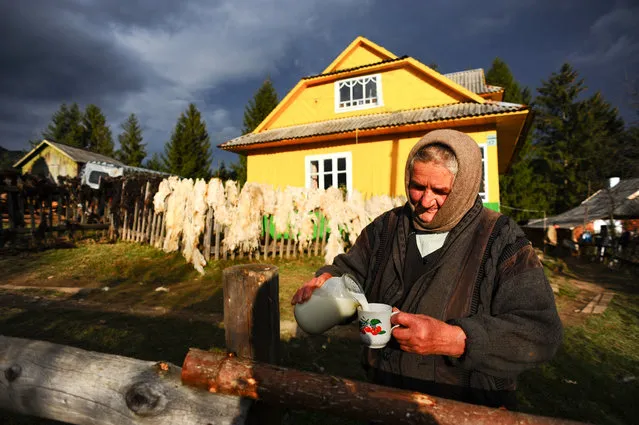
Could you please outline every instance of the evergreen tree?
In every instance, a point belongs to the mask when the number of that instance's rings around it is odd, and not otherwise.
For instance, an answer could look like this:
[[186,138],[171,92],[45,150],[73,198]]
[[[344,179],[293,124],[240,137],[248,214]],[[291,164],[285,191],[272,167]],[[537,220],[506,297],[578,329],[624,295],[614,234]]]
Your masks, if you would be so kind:
[[509,67],[503,60],[497,57],[493,61],[492,65],[485,76],[487,84],[498,86],[504,88],[504,97],[502,101],[521,104],[525,103],[523,97],[523,92],[520,86],[514,78]]
[[186,111],[181,114],[175,127],[172,134],[171,140],[165,145],[164,154],[162,158],[168,172],[178,175],[185,178],[209,178],[211,173],[210,170],[211,164],[210,141],[205,122],[202,119],[200,113],[194,104],[190,104]]
[[152,170],[166,172],[167,170],[161,157],[158,153],[153,153],[150,159],[147,160],[144,166],[146,168]]
[[120,148],[116,154],[117,158],[126,165],[140,167],[144,158],[146,157],[146,152],[145,148],[146,144],[142,143],[143,139],[141,129],[136,115],[132,113],[121,126],[123,131],[118,137]]
[[[278,97],[270,79],[271,78],[267,78],[258,90],[245,108],[242,134],[247,134],[252,132],[268,115],[278,104]],[[232,164],[232,168],[237,177],[237,181],[242,185],[246,182],[247,176],[247,161],[245,155],[240,155],[239,164]]]
[[559,72],[551,75],[538,90],[539,95],[535,101],[537,116],[535,135],[535,143],[536,155],[533,166],[538,175],[547,177],[555,188],[557,195],[554,199],[551,212],[560,213],[577,205],[595,190],[604,186],[606,178],[617,174],[618,151],[623,135],[623,121],[619,118],[617,110],[604,100],[599,93],[583,100],[578,99],[585,89],[584,82],[569,64],[563,64]]
[[[499,176],[500,194],[500,200],[505,213],[517,221],[541,217],[544,211],[549,210],[549,200],[554,198],[554,188],[547,182],[535,175],[531,162],[534,157],[534,150],[532,146],[532,131],[530,131],[525,139],[519,141],[520,145],[518,157],[514,158],[508,173]],[[504,101],[513,103],[528,104],[532,101],[529,88],[522,89],[512,74],[507,64],[499,58],[495,58],[491,67],[486,74],[486,82],[491,85],[495,85],[504,88]]]
[[74,102],[69,108],[64,102],[52,117],[51,122],[43,133],[42,138],[80,148],[84,147],[83,138],[84,131],[82,125],[82,114],[78,105]]
[[114,152],[114,145],[111,131],[106,122],[106,118],[100,108],[94,104],[90,104],[86,107],[83,119],[83,125],[84,129],[83,138],[83,147],[88,150],[108,156],[113,156]]

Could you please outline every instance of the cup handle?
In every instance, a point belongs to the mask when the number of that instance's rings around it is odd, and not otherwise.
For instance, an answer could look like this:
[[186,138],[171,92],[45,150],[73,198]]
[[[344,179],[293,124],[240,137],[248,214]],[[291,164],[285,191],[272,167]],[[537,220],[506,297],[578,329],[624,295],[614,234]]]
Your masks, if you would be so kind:
[[[397,325],[393,325],[390,330],[389,332],[391,332],[396,328],[402,326],[398,324]],[[393,311],[390,316],[391,318],[394,315],[399,313],[400,312],[398,309],[397,311]]]

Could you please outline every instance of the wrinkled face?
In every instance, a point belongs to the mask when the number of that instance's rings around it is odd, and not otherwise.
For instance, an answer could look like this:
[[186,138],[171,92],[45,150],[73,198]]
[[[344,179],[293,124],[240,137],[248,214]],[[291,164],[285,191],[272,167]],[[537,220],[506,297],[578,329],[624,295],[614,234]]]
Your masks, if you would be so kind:
[[409,185],[409,196],[411,204],[414,206],[415,212],[424,223],[430,223],[441,208],[446,200],[452,189],[454,175],[444,166],[431,161],[427,163],[416,161],[413,166],[413,170]]

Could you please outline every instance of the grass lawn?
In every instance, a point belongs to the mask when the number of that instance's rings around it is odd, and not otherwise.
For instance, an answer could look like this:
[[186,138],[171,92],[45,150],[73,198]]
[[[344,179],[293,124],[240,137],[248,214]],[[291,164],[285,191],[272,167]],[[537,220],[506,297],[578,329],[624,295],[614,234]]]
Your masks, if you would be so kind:
[[[127,243],[109,244],[81,243],[73,248],[0,256],[3,285],[30,286],[28,290],[0,290],[0,334],[49,341],[101,352],[117,354],[148,360],[166,360],[180,366],[189,347],[207,349],[224,348],[222,284],[222,269],[248,260],[222,261],[210,263],[203,277],[183,261],[181,254],[166,254],[154,248]],[[521,410],[535,414],[560,417],[601,424],[632,424],[639,415],[639,382],[639,287],[631,276],[610,272],[597,265],[568,264],[547,260],[547,275],[560,290],[555,297],[566,328],[564,344],[554,361],[521,375],[519,393]],[[331,374],[360,380],[364,379],[359,364],[359,347],[356,341],[334,335],[301,338],[283,337],[281,349],[283,366]],[[281,320],[293,321],[290,299],[297,287],[311,276],[323,261],[319,257],[283,260],[276,259],[262,260],[279,268]],[[604,315],[589,315],[575,313],[605,286],[617,293]],[[285,416],[284,424],[359,423],[312,412],[290,411]],[[55,422],[0,411],[1,423],[12,425],[51,424]],[[84,288],[78,294],[72,294],[52,289],[58,287]],[[160,286],[169,291],[155,291]]]

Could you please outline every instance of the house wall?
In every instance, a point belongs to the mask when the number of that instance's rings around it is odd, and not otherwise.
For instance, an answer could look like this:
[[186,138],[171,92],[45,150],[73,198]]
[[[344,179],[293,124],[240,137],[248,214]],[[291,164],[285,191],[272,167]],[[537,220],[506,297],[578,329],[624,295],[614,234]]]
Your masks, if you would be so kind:
[[316,83],[311,79],[308,84],[312,84],[299,92],[296,96],[288,100],[291,106],[294,102],[294,107],[286,107],[266,125],[265,130],[333,119],[410,109],[415,108],[422,108],[457,103],[464,100],[463,96],[428,76],[419,73],[408,65],[402,67],[384,71],[381,75],[383,105],[375,108],[335,113],[335,81],[363,75],[375,74],[377,72],[364,70],[358,73],[348,73],[327,81],[318,79]]
[[45,146],[40,152],[35,154],[32,158],[21,167],[21,173],[24,174],[28,173],[32,174],[41,175],[57,182],[58,176],[63,176],[76,177],[78,174],[78,164],[67,156],[50,146]]
[[335,69],[335,70],[339,70],[348,69],[356,67],[367,64],[376,63],[386,59],[378,53],[370,50],[364,46],[360,46],[360,48],[355,49],[346,57],[342,59]]
[[[282,149],[272,149],[263,153],[251,154],[247,157],[248,172],[247,181],[271,184],[276,187],[296,186],[305,187],[305,156],[350,152],[352,157],[352,187],[367,197],[384,194],[391,196],[405,195],[404,184],[404,170],[406,159],[411,149],[423,134],[409,134],[396,137],[388,136],[358,140],[348,140],[335,143],[321,143]],[[467,132],[479,145],[487,145],[486,149],[488,164],[488,193],[487,206],[495,209],[499,209],[499,189],[497,155],[497,144],[492,142],[496,137],[495,125],[469,128]]]

